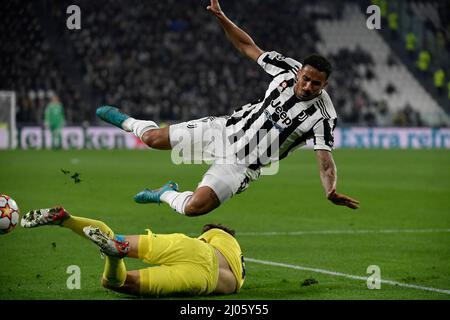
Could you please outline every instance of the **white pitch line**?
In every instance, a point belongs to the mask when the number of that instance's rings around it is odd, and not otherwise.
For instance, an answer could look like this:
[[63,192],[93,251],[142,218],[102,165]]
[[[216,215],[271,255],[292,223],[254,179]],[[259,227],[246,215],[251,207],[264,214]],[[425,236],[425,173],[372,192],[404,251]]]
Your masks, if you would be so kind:
[[[348,278],[350,279],[367,281],[367,277],[358,276],[349,274],[321,269],[307,267],[276,262],[261,260],[250,258],[245,258],[245,261],[257,263],[266,265],[282,267],[312,272],[325,274],[335,276]],[[446,294],[450,295],[450,290],[427,287],[410,284],[402,283],[394,281],[380,279],[380,283],[385,284],[416,289],[420,290]]]
[[324,235],[331,234],[329,235],[338,234],[365,234],[388,233],[393,233],[391,234],[400,233],[450,233],[450,229],[374,229],[372,230],[329,230],[307,231],[278,232],[238,232],[237,236],[291,236],[314,235]]

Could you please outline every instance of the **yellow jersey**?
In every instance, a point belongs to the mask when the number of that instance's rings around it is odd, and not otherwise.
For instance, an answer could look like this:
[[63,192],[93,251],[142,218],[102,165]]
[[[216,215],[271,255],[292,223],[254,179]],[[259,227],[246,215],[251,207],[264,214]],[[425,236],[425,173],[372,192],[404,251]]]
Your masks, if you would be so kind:
[[221,252],[226,259],[231,268],[232,271],[235,276],[237,281],[237,285],[236,292],[238,292],[242,286],[244,282],[245,278],[245,263],[243,255],[239,244],[233,236],[226,232],[221,229],[214,228],[207,231],[198,237],[198,239],[203,240]]

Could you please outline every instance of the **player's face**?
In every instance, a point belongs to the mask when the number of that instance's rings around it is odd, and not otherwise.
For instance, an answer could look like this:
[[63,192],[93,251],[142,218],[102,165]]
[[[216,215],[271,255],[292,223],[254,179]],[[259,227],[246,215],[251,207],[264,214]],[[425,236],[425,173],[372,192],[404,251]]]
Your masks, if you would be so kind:
[[309,65],[305,65],[298,71],[297,76],[298,81],[294,88],[294,91],[297,97],[301,98],[303,100],[309,100],[315,98],[327,84],[326,73],[320,71],[313,67]]

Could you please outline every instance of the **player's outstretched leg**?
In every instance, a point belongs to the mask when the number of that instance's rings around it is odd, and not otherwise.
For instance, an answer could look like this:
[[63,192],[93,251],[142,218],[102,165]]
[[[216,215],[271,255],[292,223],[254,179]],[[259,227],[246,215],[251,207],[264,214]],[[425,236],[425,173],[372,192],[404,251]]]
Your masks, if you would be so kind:
[[104,271],[102,275],[102,282],[103,286],[120,292],[126,292],[130,291],[129,285],[126,283],[128,278],[125,264],[123,258],[127,256],[130,251],[131,246],[129,241],[120,240],[110,237],[107,233],[103,232],[100,228],[91,226],[85,226],[82,231],[86,237],[99,247],[101,252],[106,255],[105,258],[105,264]]
[[130,245],[128,241],[122,241],[115,239],[111,238],[106,234],[101,231],[98,227],[87,226],[83,228],[83,231],[87,237],[99,247],[101,252],[108,256],[113,257],[117,257],[122,258],[128,255],[130,249]]
[[161,200],[161,197],[165,192],[170,191],[178,191],[178,184],[173,181],[169,181],[169,182],[162,186],[161,188],[152,190],[148,189],[145,189],[134,196],[134,198],[135,202],[140,203],[156,203],[160,204]]
[[82,229],[86,226],[94,226],[99,228],[110,237],[114,237],[114,232],[103,222],[99,220],[96,220],[83,217],[75,216],[71,214],[61,206],[51,208],[32,210],[24,215],[21,220],[21,226],[27,228],[32,228],[47,225],[56,225],[70,229],[74,232],[83,237],[86,237]]
[[163,150],[171,149],[168,132],[168,128],[160,128],[154,121],[146,120],[138,120],[120,111],[115,107],[106,105],[98,108],[97,107],[96,114],[99,118],[120,128],[127,132],[131,132],[142,141],[150,147],[157,149],[165,149]]
[[170,181],[162,187],[154,190],[146,189],[136,194],[134,198],[135,202],[140,203],[158,203],[165,202],[176,211],[181,214],[185,214],[184,207],[185,209],[186,204],[192,196],[193,192],[189,191],[183,192],[182,193],[178,191],[178,186],[174,181]]
[[27,228],[31,228],[40,226],[45,225],[61,225],[63,221],[64,221],[70,218],[70,214],[62,207],[55,207],[51,208],[32,210],[28,212],[22,217],[21,222],[21,226]]
[[178,185],[172,181],[170,181],[160,189],[152,190],[146,189],[138,193],[134,198],[135,202],[140,203],[159,203],[164,202],[180,214],[190,216],[196,216],[205,214],[220,206],[220,201],[214,191],[210,187],[204,186],[197,188],[194,193],[193,191],[178,192]]

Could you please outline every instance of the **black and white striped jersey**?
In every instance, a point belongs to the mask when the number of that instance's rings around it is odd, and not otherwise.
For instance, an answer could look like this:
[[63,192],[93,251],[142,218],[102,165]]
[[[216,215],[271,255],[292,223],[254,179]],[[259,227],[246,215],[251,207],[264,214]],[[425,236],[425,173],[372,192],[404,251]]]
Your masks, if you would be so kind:
[[308,101],[303,101],[294,94],[294,87],[297,81],[297,71],[302,67],[301,63],[291,58],[285,57],[277,52],[273,51],[263,53],[256,61],[272,78],[264,97],[256,102],[247,104],[236,110],[228,118],[226,123],[227,137],[234,153],[239,161],[244,161],[251,169],[255,169],[286,157],[292,151],[306,144],[307,139],[313,139],[315,150],[321,149],[331,151],[334,143],[333,132],[336,125],[336,113],[330,97],[324,89],[318,97]]

